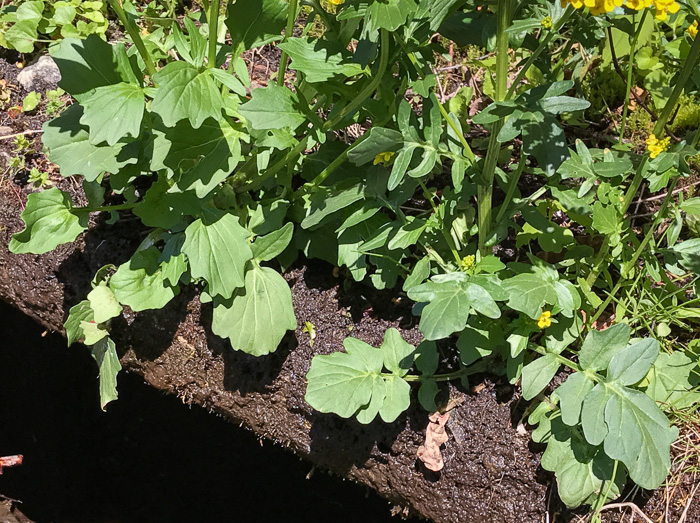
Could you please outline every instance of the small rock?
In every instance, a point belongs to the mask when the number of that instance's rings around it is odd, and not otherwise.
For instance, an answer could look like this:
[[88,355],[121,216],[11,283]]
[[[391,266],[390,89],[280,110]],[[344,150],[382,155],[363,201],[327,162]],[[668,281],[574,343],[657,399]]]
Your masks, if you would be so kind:
[[24,89],[28,91],[44,91],[57,88],[57,84],[61,79],[60,70],[52,58],[47,55],[43,55],[34,63],[26,67],[18,74],[17,79]]
[[13,130],[11,127],[5,126],[0,126],[0,136],[4,136],[8,135],[13,134]]

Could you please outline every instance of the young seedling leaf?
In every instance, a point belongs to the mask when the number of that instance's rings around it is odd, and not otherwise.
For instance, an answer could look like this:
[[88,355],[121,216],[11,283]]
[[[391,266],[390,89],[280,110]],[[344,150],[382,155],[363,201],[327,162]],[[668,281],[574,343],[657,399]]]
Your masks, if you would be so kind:
[[115,317],[119,316],[122,312],[122,308],[112,290],[104,282],[93,289],[87,296],[91,308],[94,312],[94,322],[98,324],[104,323]]
[[560,367],[560,363],[555,354],[546,354],[543,356],[539,357],[527,365],[523,367],[522,374],[522,383],[523,399],[530,400],[537,396],[551,381]]

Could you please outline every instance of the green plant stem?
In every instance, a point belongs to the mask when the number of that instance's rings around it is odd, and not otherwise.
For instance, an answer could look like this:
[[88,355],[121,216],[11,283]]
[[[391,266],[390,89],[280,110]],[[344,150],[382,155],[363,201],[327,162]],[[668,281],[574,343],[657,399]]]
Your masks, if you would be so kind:
[[489,370],[489,364],[492,363],[485,358],[469,366],[462,367],[460,370],[448,373],[439,374],[435,374],[431,376],[417,375],[412,374],[404,376],[403,379],[408,382],[421,382],[430,379],[439,382],[449,381],[461,378],[465,376],[486,372]]
[[561,70],[566,63],[566,59],[572,48],[574,44],[574,39],[570,38],[567,42],[563,50],[560,58],[552,72],[552,78],[557,78]]
[[423,181],[420,179],[417,180],[423,190],[424,196],[430,203],[434,213],[439,223],[441,233],[448,245],[458,266],[460,265],[461,259],[452,238],[447,230],[438,208],[433,200],[431,195]]
[[117,16],[131,38],[146,66],[149,76],[153,77],[156,72],[154,62],[150,54],[146,48],[138,29],[133,23],[131,23],[119,1],[120,0],[108,0],[110,5],[117,15]]
[[[454,121],[449,115],[443,104],[435,97],[440,112],[445,121],[451,128],[459,139],[464,151],[464,157],[470,161],[473,164],[476,160],[475,156],[463,133]],[[421,78],[422,80],[428,74],[420,64],[415,56],[415,54],[408,49],[404,41],[398,35],[394,36],[408,57],[414,68]]]
[[[500,143],[498,139],[498,135],[505,122],[505,118],[501,118],[492,125],[490,137],[480,183],[477,188],[478,196],[478,248],[483,256],[488,254],[486,244],[492,229],[492,201],[494,176],[500,150]],[[510,59],[508,52],[509,48],[509,35],[507,31],[510,24],[511,0],[498,0],[497,16],[496,73],[494,102],[505,101],[507,89],[508,71]]]
[[220,0],[212,0],[209,7],[208,14],[209,33],[208,42],[208,56],[207,69],[214,68],[216,64],[216,52],[218,33],[218,27],[220,4]]
[[[286,28],[282,43],[286,42],[288,38],[292,35],[298,7],[298,0],[289,0],[289,5],[288,7]],[[284,51],[282,51],[278,72],[277,84],[283,87],[286,71],[289,55]]]
[[[389,52],[389,32],[383,29],[380,34],[381,42],[379,65],[373,79],[360,93],[353,101],[346,106],[331,120],[326,121],[323,125],[322,130],[327,132],[343,120],[347,116],[356,110],[370,96],[375,92],[387,68]],[[243,168],[234,176],[234,184],[238,193],[257,189],[268,179],[273,176],[304,151],[310,137],[308,132],[291,151],[287,153],[283,158],[262,173],[252,182],[246,184],[248,174]]]
[[542,52],[549,47],[551,40],[558,35],[561,28],[569,19],[571,17],[575,10],[570,4],[567,9],[559,20],[549,31],[545,38],[541,40],[536,49],[520,70],[513,82],[505,98],[507,101],[514,96],[518,86],[525,76],[530,67],[532,66]]
[[526,157],[523,151],[521,150],[520,160],[517,168],[513,176],[509,182],[505,197],[495,221],[495,223],[500,223],[503,219],[517,188],[517,185],[525,166]]
[[646,17],[649,10],[648,9],[644,9],[640,20],[633,37],[630,47],[626,90],[620,133],[618,144],[622,142],[624,135],[629,105],[629,99],[631,91],[634,66],[634,54],[635,56],[637,42],[642,28],[643,28]]
[[[654,126],[653,132],[656,137],[662,137],[667,122],[674,110],[677,102],[683,92],[684,87],[700,60],[700,38],[696,38],[693,43],[678,77],[673,91]],[[640,163],[633,179],[625,194],[621,207],[622,217],[626,214],[643,181],[649,156],[645,155]],[[607,236],[593,263],[592,269],[585,281],[592,287],[601,271],[606,256],[609,251],[609,237]]]

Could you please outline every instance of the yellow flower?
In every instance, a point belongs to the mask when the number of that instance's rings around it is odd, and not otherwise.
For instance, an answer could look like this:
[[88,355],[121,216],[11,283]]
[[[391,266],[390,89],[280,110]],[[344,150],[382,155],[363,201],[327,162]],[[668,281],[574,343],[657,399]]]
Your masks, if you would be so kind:
[[391,162],[392,158],[395,154],[396,153],[388,151],[386,152],[382,152],[376,155],[376,156],[373,162],[374,165],[378,165],[380,163],[385,164],[385,165]]
[[656,11],[655,17],[659,20],[666,20],[668,13],[674,14],[678,12],[681,6],[674,0],[653,0]]
[[552,323],[551,318],[551,311],[543,311],[539,319],[537,320],[537,324],[540,329],[544,329],[550,327]]
[[652,0],[625,0],[625,6],[629,8],[634,10],[639,11],[652,5]]
[[694,39],[697,36],[698,32],[698,20],[695,20],[686,30],[690,37]]
[[345,0],[328,0],[328,2],[332,5],[337,6],[341,5],[344,1]]
[[463,271],[467,271],[473,268],[475,263],[476,259],[474,255],[469,255],[464,257],[463,257],[460,264]]
[[551,17],[550,16],[546,16],[543,20],[542,18],[541,25],[546,29],[551,29],[553,25],[553,22]]
[[584,5],[584,4],[583,0],[560,0],[560,4],[562,8],[564,8],[569,4],[570,4],[576,9],[581,9]]
[[647,140],[646,139],[647,150],[650,154],[650,158],[654,159],[660,154],[669,148],[670,144],[670,139],[671,138],[667,137],[661,140],[657,139],[654,134],[651,134]]

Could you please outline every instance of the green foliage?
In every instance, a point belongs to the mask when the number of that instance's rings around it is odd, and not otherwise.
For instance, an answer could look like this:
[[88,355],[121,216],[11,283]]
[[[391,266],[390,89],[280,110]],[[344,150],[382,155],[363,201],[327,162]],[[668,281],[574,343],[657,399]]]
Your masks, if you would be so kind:
[[[102,404],[114,399],[119,364],[109,325],[127,307],[135,312],[167,306],[184,286],[195,285],[203,302],[212,302],[212,331],[237,349],[259,357],[273,352],[297,323],[289,285],[281,273],[300,255],[329,261],[352,281],[384,289],[402,288],[413,303],[424,342],[414,348],[391,328],[379,349],[347,337],[344,351],[312,358],[306,398],[315,409],[368,423],[378,416],[390,423],[409,407],[412,381],[421,406],[437,411],[440,383],[488,370],[521,385],[525,400],[544,400],[532,411],[533,439],[547,444],[542,466],[555,473],[562,499],[569,505],[592,504],[597,509],[621,492],[627,477],[646,489],[660,485],[669,471],[669,447],[676,435],[666,415],[697,404],[696,358],[689,352],[660,352],[658,341],[700,318],[682,283],[693,272],[700,273],[700,243],[686,234],[700,210],[694,198],[671,201],[677,179],[690,175],[689,158],[698,154],[696,137],[691,133],[653,157],[624,143],[605,143],[597,129],[582,134],[592,139],[573,140],[572,133],[598,117],[590,111],[610,104],[620,84],[610,76],[593,82],[588,57],[601,56],[603,71],[611,70],[612,48],[606,38],[608,24],[623,67],[634,67],[632,78],[648,86],[657,121],[653,131],[659,141],[680,95],[696,97],[699,44],[670,30],[661,34],[649,20],[638,30],[638,54],[630,43],[638,22],[616,12],[604,20],[536,1],[511,10],[503,0],[493,9],[458,0],[406,0],[340,4],[327,12],[317,2],[306,6],[306,26],[285,36],[289,4],[282,0],[241,0],[227,3],[225,13],[193,11],[176,20],[172,9],[112,4],[126,33],[125,41],[109,43],[75,21],[86,10],[102,9],[101,2],[23,2],[2,12],[6,38],[26,50],[41,32],[63,40],[49,48],[62,73],[59,91],[47,95],[47,111],[59,112],[62,91],[77,101],[44,126],[43,143],[63,177],[79,175],[90,204],[76,209],[69,195],[54,188],[29,195],[22,231],[14,235],[9,248],[16,253],[42,253],[73,240],[86,229],[90,213],[110,213],[110,224],[131,211],[145,237],[128,261],[99,270],[87,299],[72,308],[65,325],[69,341],[90,344],[99,366]],[[431,37],[439,30],[445,44],[472,45],[465,62],[484,71],[483,85],[461,89],[446,103],[432,57],[444,50]],[[282,82],[252,83],[242,52],[280,39]],[[665,190],[669,195],[655,216],[632,224],[628,214],[644,181],[650,192]],[[635,133],[646,125],[637,109],[626,124]],[[599,321],[615,312],[617,325],[598,333]],[[565,368],[572,373],[552,393],[551,382]],[[306,321],[303,332],[313,341],[317,328]],[[493,99],[477,115],[469,115],[486,97]],[[658,228],[667,217],[672,223],[661,235]],[[473,92],[484,93],[474,105]]]

